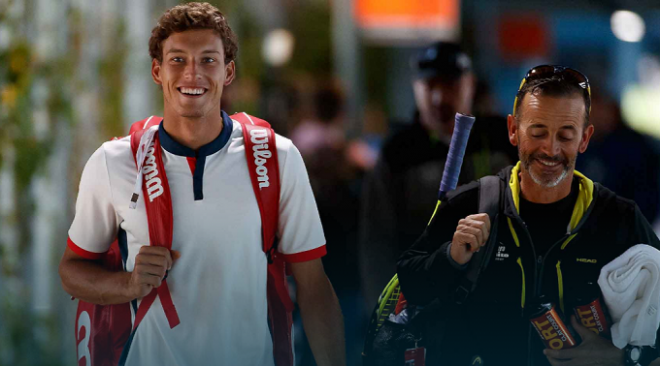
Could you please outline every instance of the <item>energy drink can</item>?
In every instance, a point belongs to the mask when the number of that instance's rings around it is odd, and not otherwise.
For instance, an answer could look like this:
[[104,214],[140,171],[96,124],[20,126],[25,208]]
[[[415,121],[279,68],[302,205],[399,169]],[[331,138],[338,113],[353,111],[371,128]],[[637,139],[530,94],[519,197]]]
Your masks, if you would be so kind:
[[542,303],[536,307],[534,312],[530,320],[533,326],[545,344],[547,348],[557,350],[575,347],[577,344],[576,338],[570,333],[564,322],[559,315],[553,303]]
[[600,291],[597,286],[592,283],[588,283],[588,289],[583,296],[577,298],[573,309],[576,317],[582,325],[589,329],[593,332],[601,336],[610,337],[610,324],[607,318],[607,314],[601,300]]

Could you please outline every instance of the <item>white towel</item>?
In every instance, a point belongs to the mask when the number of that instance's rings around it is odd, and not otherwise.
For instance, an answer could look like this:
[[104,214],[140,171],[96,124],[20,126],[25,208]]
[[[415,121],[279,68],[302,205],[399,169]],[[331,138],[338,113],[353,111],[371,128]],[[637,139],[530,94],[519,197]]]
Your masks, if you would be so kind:
[[612,340],[614,345],[622,350],[626,345],[647,346],[655,344],[657,330],[660,324],[660,280],[660,251],[648,245],[640,244],[632,247],[620,256],[602,268],[598,282],[613,322],[612,330]]

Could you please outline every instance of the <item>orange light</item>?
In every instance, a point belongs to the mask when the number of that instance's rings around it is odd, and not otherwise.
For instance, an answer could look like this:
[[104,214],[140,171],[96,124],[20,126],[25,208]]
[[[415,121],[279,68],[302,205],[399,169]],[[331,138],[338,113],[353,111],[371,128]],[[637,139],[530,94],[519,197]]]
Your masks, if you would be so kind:
[[460,5],[458,0],[356,0],[354,9],[357,22],[363,28],[437,28],[446,29],[458,26],[459,19]]

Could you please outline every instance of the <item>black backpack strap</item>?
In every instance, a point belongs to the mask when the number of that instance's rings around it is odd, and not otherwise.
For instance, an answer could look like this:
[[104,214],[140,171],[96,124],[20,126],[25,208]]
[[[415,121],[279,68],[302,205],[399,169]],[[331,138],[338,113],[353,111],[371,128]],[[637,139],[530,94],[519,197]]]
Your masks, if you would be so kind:
[[455,294],[455,302],[462,305],[476,287],[480,273],[487,267],[496,244],[497,233],[498,229],[498,219],[500,208],[501,194],[501,179],[497,176],[486,176],[479,179],[479,204],[478,213],[488,213],[491,224],[491,229],[489,238],[486,244],[479,252],[475,253],[469,263],[467,271],[461,280]]

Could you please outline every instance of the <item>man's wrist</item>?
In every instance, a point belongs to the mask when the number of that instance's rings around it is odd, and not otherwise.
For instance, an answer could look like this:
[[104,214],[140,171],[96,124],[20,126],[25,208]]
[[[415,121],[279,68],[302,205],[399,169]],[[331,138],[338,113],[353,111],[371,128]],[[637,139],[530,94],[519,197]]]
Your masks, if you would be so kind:
[[122,272],[122,288],[124,289],[123,296],[131,301],[137,298],[139,294],[139,289],[134,288],[132,281],[132,272]]
[[445,253],[450,263],[455,269],[460,270],[462,271],[467,269],[468,265],[467,263],[463,264],[460,264],[453,259],[451,255],[451,247],[452,243],[450,242],[449,241],[446,245]]

